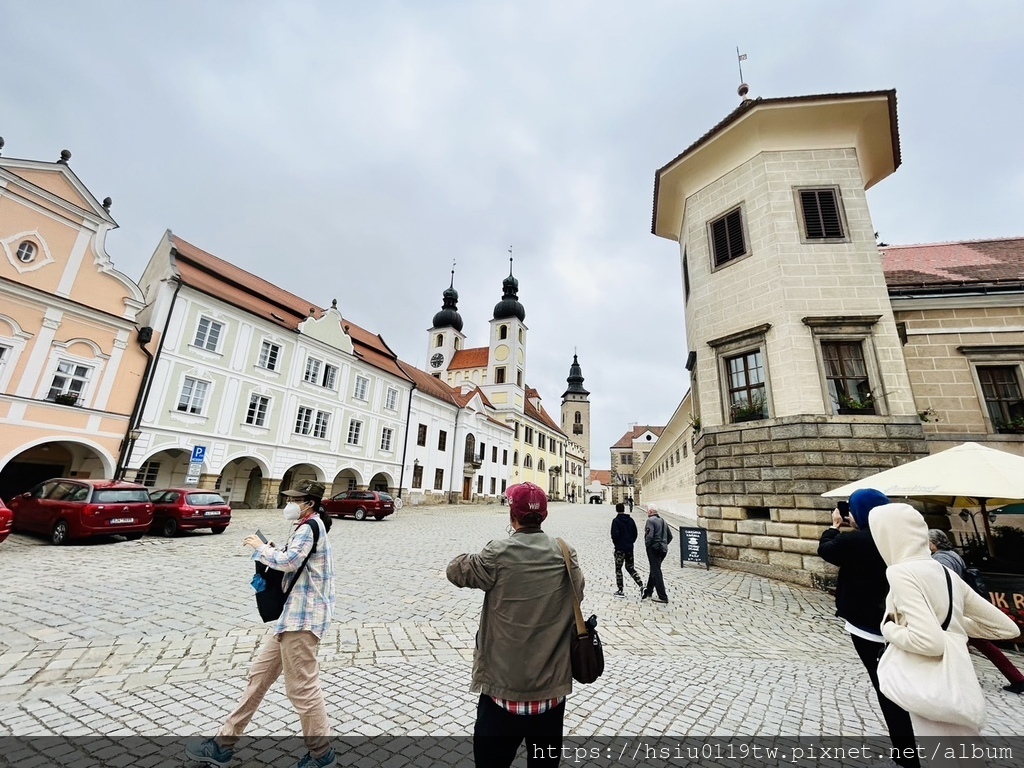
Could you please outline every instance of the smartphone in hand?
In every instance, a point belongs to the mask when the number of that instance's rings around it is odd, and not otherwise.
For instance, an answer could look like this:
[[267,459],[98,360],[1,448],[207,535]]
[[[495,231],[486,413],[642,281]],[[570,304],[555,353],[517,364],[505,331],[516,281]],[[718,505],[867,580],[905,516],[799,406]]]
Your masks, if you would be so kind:
[[844,520],[849,518],[850,514],[849,503],[845,501],[838,501],[836,506],[841,516]]
[[265,544],[269,544],[268,540],[262,533],[258,528],[254,535],[261,540]]

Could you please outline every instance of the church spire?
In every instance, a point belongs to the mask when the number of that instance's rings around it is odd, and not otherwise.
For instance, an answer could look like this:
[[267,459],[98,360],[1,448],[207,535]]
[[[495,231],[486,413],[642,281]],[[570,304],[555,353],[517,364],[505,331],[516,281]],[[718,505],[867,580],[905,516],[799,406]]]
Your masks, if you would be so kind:
[[457,309],[458,293],[454,288],[454,281],[455,263],[453,260],[453,266],[451,272],[451,282],[449,288],[444,291],[442,295],[443,303],[442,309],[433,317],[433,328],[439,328],[450,327],[461,333],[463,326],[463,321]]
[[583,386],[584,379],[577,355],[574,353],[573,361],[570,367],[569,375],[567,378],[568,387],[566,391],[562,396],[563,400],[568,395],[573,394],[587,396],[590,394]]
[[513,264],[512,250],[510,246],[509,250],[510,273],[503,281],[503,297],[495,306],[493,316],[494,320],[517,318],[522,322],[526,315],[525,309],[518,299],[518,281],[513,274]]

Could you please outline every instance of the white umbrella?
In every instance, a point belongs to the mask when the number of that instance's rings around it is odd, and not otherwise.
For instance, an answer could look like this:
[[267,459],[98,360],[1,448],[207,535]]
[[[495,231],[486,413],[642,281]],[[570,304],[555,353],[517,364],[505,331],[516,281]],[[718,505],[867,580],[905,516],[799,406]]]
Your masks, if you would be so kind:
[[1024,499],[1024,457],[969,442],[870,476],[824,493],[823,497],[847,497],[856,490],[874,488],[891,497],[932,501],[950,506],[980,506],[990,554],[994,555],[986,504],[1001,505]]

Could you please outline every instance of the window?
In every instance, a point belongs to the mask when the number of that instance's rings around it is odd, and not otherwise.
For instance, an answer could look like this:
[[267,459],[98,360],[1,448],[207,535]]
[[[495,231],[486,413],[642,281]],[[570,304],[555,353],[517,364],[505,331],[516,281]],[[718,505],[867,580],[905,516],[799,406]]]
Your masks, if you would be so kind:
[[532,427],[526,426],[524,429],[524,437],[523,442],[529,445],[533,445],[534,435],[534,431]]
[[502,455],[502,464],[507,466],[508,462],[508,452],[507,450],[503,450]]
[[518,452],[514,450],[513,454],[513,458],[512,462],[514,466],[518,466],[519,462],[518,459]]
[[361,376],[357,376],[355,381],[354,394],[355,399],[362,401],[366,401],[368,398],[368,394],[369,380],[365,377]]
[[506,382],[506,368],[502,366],[495,368],[495,384],[502,384]]
[[508,333],[508,326],[503,324],[503,325],[499,326],[499,331],[498,335],[499,339],[503,340],[507,339]]
[[503,479],[501,481],[501,492],[504,494],[507,488],[507,480]]
[[154,461],[145,461],[136,472],[134,482],[141,484],[147,487],[155,487],[157,483],[160,466],[160,462]]
[[483,491],[483,485],[484,479],[482,475],[477,478],[477,493],[482,495]]
[[435,338],[435,347],[439,348],[443,346],[444,340],[444,335],[439,333]]
[[496,478],[491,477],[490,480],[490,495],[496,495]]
[[797,190],[803,218],[803,233],[806,240],[842,240],[845,236],[837,187],[818,189],[803,189]]
[[621,463],[631,465],[633,464],[633,456],[630,452],[621,456]]
[[760,349],[725,359],[728,385],[728,403],[730,411],[730,421],[734,423],[754,419],[766,418],[766,403],[763,362]]
[[532,468],[533,464],[532,457],[529,453],[524,456],[523,464],[524,468]]
[[545,471],[545,463],[543,459],[539,459],[537,467],[538,471],[541,472]]
[[322,382],[322,386],[329,389],[335,389],[336,385],[338,370],[337,366],[330,364],[325,364]]
[[427,425],[423,424],[418,424],[417,441],[417,446],[426,446],[427,430]]
[[185,377],[183,385],[177,406],[177,411],[200,415],[203,412],[209,388],[209,383],[189,377]]
[[314,411],[311,407],[301,406],[298,409],[294,431],[296,434],[309,435],[312,429],[312,420]]
[[76,402],[82,397],[92,369],[88,366],[65,360],[60,360],[53,378],[47,399],[53,400],[58,397],[67,398]]
[[453,342],[453,346],[456,351],[460,349],[460,341],[458,337],[456,337]]
[[245,423],[253,426],[264,427],[266,424],[266,420],[269,404],[269,397],[260,395],[253,393],[251,395],[245,419]]
[[577,424],[581,424],[582,422],[582,416],[580,411],[576,411],[574,414],[574,423]]
[[312,357],[308,357],[307,360],[303,380],[309,383],[319,384],[320,380],[320,374],[322,367],[322,361]]
[[517,441],[520,436],[520,423],[516,421],[514,424],[514,437]]
[[1013,422],[1024,420],[1024,405],[1016,366],[977,366],[977,371],[989,417],[997,430],[1005,429]]
[[447,434],[445,430],[440,430],[438,437],[438,451],[446,451],[446,446]]
[[710,223],[709,230],[714,264],[717,267],[746,255],[747,251],[744,237],[742,220],[740,208],[737,208]]
[[690,280],[688,270],[688,261],[685,247],[684,250],[682,260],[682,271],[684,287],[684,300],[688,300],[690,295]]
[[524,340],[524,332],[522,328],[521,327],[518,331],[518,340],[520,344],[522,344]]
[[418,465],[414,465],[412,479],[412,488],[418,489],[422,488],[423,476],[423,466],[416,464]]
[[264,340],[261,345],[261,349],[258,362],[258,367],[272,371],[277,371],[280,354],[280,346],[269,341]]
[[197,329],[194,341],[194,346],[211,351],[216,352],[218,348],[223,329],[223,324],[206,317],[201,317]]
[[398,398],[398,393],[397,389],[389,387],[387,390],[385,401],[385,408],[388,410],[397,410]]
[[330,417],[330,413],[319,411],[316,413],[313,431],[313,437],[320,439],[326,439],[327,437]]
[[385,426],[382,430],[380,449],[382,451],[390,452],[392,449],[393,429]]
[[844,412],[875,413],[871,388],[864,359],[863,346],[860,341],[822,341],[821,348],[828,391],[834,413]]
[[27,240],[21,242],[18,247],[16,254],[16,258],[23,263],[29,263],[34,260],[38,249],[36,245]]
[[348,445],[360,445],[360,439],[362,426],[362,422],[355,419],[350,420],[347,441]]
[[491,459],[492,463],[497,463],[498,457],[497,459],[498,453],[498,449],[496,446],[492,447],[492,457]]
[[517,370],[517,386],[523,386],[523,373],[521,369]]
[[434,490],[443,490],[443,482],[444,470],[439,468],[440,469],[435,469],[434,484]]

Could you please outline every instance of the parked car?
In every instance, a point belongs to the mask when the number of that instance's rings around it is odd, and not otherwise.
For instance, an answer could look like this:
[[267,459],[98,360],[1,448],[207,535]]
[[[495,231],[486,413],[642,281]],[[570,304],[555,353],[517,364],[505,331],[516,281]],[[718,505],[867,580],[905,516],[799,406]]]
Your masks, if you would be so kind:
[[231,508],[218,492],[194,488],[176,488],[153,491],[149,494],[154,506],[153,531],[157,531],[168,537],[176,536],[181,531],[208,528],[215,534],[220,534],[228,527],[231,517]]
[[5,505],[2,499],[0,499],[0,542],[5,541],[12,529],[13,513]]
[[60,545],[74,539],[103,535],[119,534],[130,540],[139,539],[150,527],[153,517],[153,507],[146,488],[138,484],[118,481],[69,478],[57,478],[40,483],[29,491],[13,498],[9,504],[13,515],[13,530],[47,535],[53,544]]
[[388,493],[373,491],[348,491],[336,495],[329,499],[322,502],[323,507],[331,516],[340,517],[353,517],[358,520],[363,520],[370,517],[380,520],[394,512],[395,506],[393,498]]

